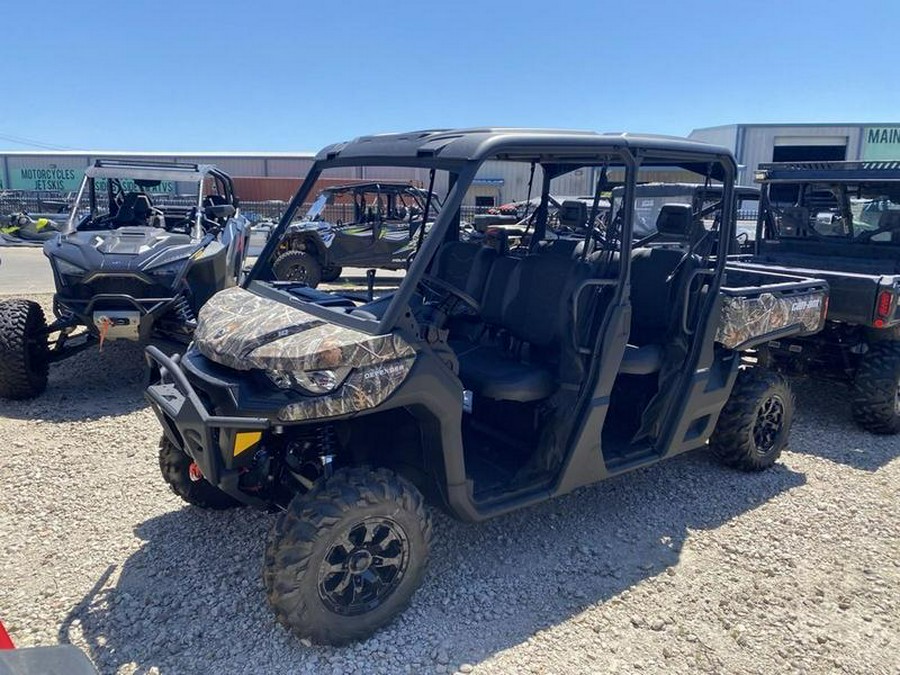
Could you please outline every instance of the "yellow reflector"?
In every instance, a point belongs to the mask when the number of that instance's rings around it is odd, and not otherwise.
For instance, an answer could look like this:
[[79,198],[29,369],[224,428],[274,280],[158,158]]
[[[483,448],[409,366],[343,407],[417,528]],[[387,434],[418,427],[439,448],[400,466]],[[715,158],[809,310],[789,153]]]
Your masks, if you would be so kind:
[[234,450],[233,456],[237,456],[260,441],[262,434],[260,431],[251,431],[247,432],[239,432],[235,435]]

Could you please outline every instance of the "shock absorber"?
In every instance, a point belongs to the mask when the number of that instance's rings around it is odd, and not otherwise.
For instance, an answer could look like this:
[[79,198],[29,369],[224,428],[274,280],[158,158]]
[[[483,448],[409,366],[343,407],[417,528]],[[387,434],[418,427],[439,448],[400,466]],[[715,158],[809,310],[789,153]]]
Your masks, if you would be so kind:
[[333,425],[322,425],[312,429],[308,429],[301,432],[289,442],[284,457],[287,468],[300,485],[309,491],[314,485],[315,481],[329,478],[333,471],[333,462],[337,449],[337,440]]
[[334,426],[327,424],[319,427],[317,431],[317,442],[319,450],[319,459],[322,466],[322,470],[324,478],[329,478],[333,472],[333,462],[337,448],[337,441]]
[[182,293],[175,301],[173,304],[173,310],[179,321],[192,325],[196,323],[196,317],[190,304],[185,296]]

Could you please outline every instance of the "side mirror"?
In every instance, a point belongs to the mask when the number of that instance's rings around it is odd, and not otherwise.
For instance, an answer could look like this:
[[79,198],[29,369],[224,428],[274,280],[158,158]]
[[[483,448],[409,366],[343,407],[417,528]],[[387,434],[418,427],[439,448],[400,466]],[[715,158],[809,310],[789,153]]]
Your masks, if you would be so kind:
[[208,218],[213,220],[226,219],[233,216],[236,212],[235,206],[229,204],[222,204],[220,205],[212,205],[204,208],[204,215]]

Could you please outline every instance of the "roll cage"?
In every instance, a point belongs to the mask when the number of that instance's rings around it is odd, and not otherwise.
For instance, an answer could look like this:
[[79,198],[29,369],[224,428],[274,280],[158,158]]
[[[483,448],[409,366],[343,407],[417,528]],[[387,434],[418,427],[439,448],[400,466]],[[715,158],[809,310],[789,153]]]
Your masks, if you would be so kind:
[[[900,204],[900,161],[834,161],[830,162],[784,162],[760,164],[755,174],[755,181],[761,184],[761,200],[757,225],[757,241],[774,240],[783,238],[834,241],[838,240],[871,242],[871,237],[859,238],[851,202],[854,190],[859,197],[865,190],[872,202],[888,194],[893,204]],[[832,212],[843,224],[839,233],[819,232],[832,224],[819,221],[818,213]],[[780,226],[779,222],[787,219],[788,227]],[[783,194],[773,194],[781,189]]]
[[[318,317],[372,334],[387,334],[400,322],[421,279],[442,243],[459,239],[461,201],[483,163],[488,160],[515,161],[540,166],[544,172],[531,246],[545,239],[551,180],[579,169],[591,169],[603,176],[607,168],[625,169],[623,204],[612,219],[620,224],[617,244],[623,252],[632,249],[636,174],[640,167],[673,167],[691,171],[723,184],[723,220],[714,273],[716,281],[710,295],[715,295],[724,270],[728,242],[734,235],[734,191],[735,161],[727,149],[673,137],[530,129],[487,129],[437,130],[363,137],[326,147],[319,152],[311,169],[285,211],[279,223],[243,285],[264,295],[277,294]],[[296,298],[275,288],[271,265],[272,255],[301,205],[306,201],[323,171],[357,166],[395,166],[448,172],[450,189],[428,237],[424,237],[409,270],[380,319],[368,319],[339,312]],[[614,302],[618,302],[629,283],[630,265],[620,265]]]
[[105,180],[105,194],[109,213],[113,213],[114,207],[126,192],[121,181],[132,181],[143,192],[144,188],[141,183],[159,183],[166,181],[198,184],[196,208],[190,234],[194,240],[203,237],[203,216],[204,200],[210,201],[210,205],[231,205],[236,209],[239,205],[234,189],[234,183],[230,176],[212,165],[191,163],[134,160],[98,159],[86,170],[64,230],[66,234],[76,231],[82,198],[87,194],[91,219],[95,217],[99,207],[100,191],[97,180]]
[[[335,186],[323,189],[317,196],[317,201],[325,197],[330,204],[333,198],[339,195],[348,194],[353,195],[354,217],[356,222],[361,222],[366,218],[365,208],[355,201],[358,196],[372,195],[383,196],[387,203],[378,215],[385,219],[394,219],[398,206],[408,206],[402,197],[407,196],[413,200],[418,208],[423,209],[428,197],[427,191],[413,185],[384,182],[370,182],[364,183]],[[442,203],[437,195],[432,195],[432,208],[436,213],[440,210]],[[314,219],[318,220],[323,219],[321,212]]]

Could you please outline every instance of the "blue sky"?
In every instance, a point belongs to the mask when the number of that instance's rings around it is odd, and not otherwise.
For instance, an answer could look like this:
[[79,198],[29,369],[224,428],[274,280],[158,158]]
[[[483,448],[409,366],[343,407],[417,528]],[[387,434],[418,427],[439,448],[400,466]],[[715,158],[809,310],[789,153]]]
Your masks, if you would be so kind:
[[0,108],[0,149],[29,149],[41,144],[77,149],[206,151],[229,150],[302,151],[365,133],[450,126],[542,126],[687,134],[692,128],[737,122],[899,121],[900,89],[895,82],[900,55],[900,2],[763,1],[739,3],[688,1],[427,2],[334,0],[320,3],[279,1],[155,2],[8,2],[4,8],[4,103]]

